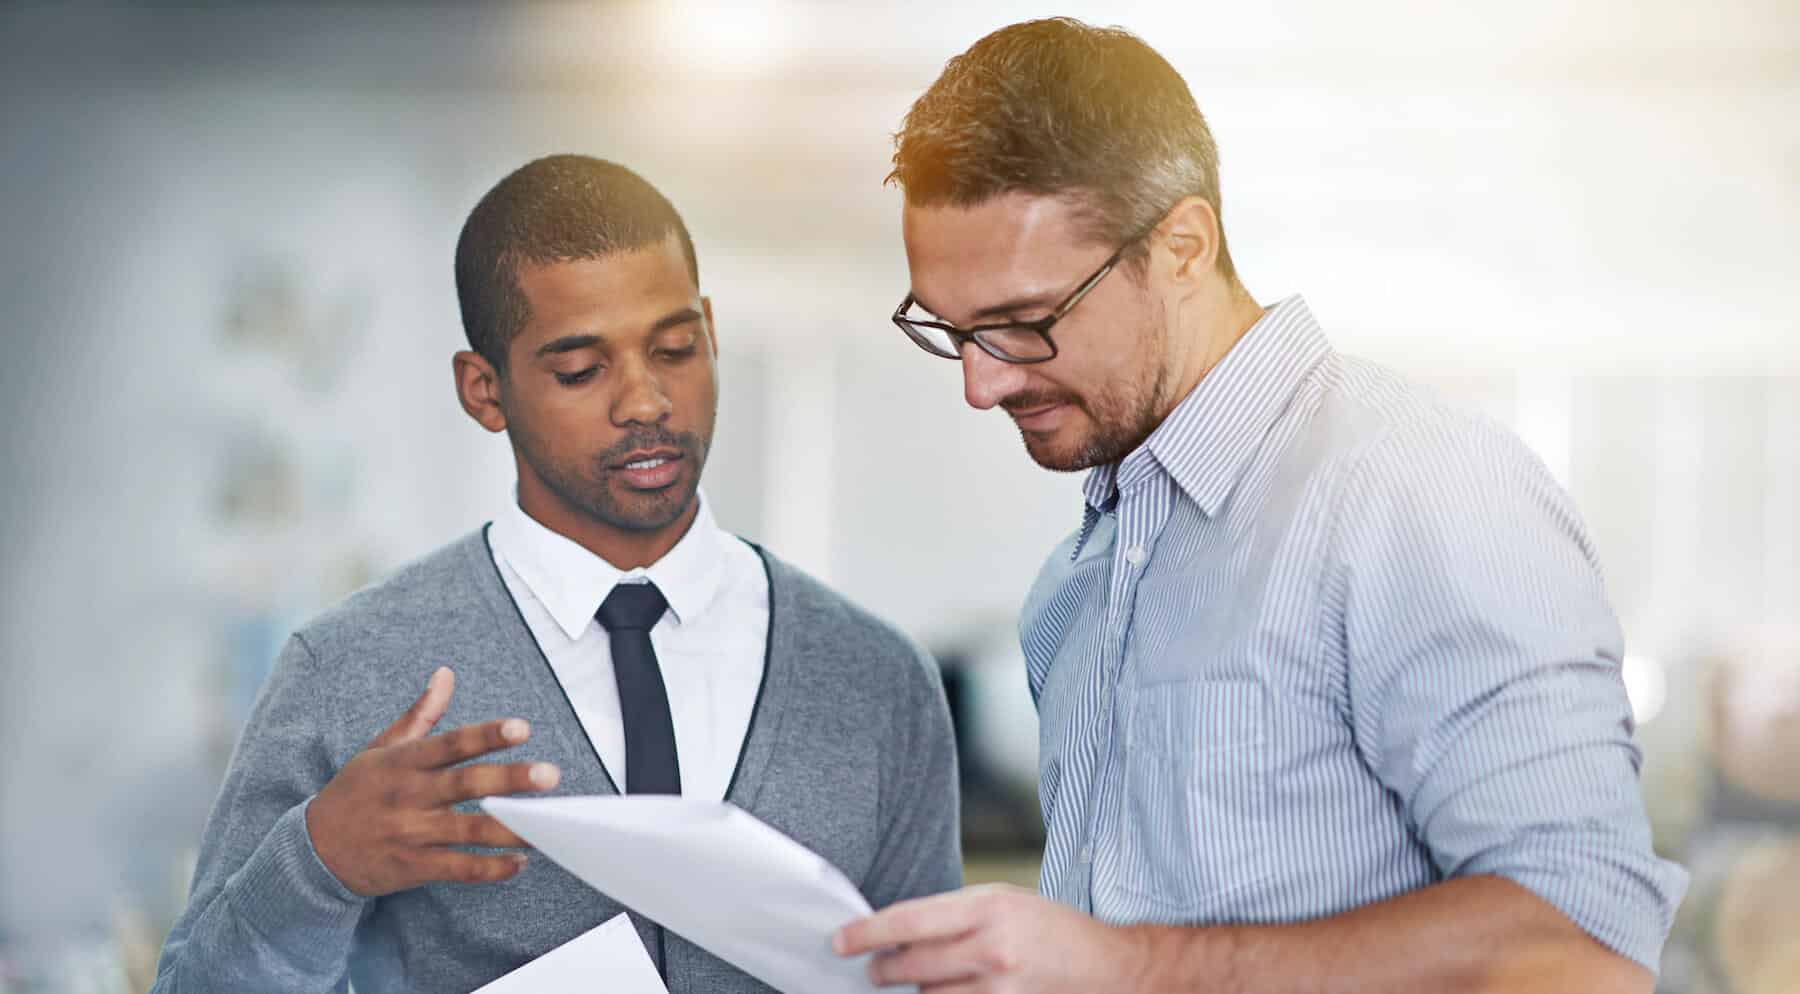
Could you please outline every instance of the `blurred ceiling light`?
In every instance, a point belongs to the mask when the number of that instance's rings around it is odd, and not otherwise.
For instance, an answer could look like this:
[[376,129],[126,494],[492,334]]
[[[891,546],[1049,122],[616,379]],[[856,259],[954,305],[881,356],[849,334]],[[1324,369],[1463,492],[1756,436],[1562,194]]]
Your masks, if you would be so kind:
[[1663,709],[1667,695],[1667,684],[1665,668],[1658,662],[1645,656],[1628,654],[1623,661],[1622,675],[1632,710],[1634,720],[1640,725],[1646,724],[1655,719]]
[[797,39],[795,31],[801,12],[788,0],[760,0],[736,3],[704,2],[659,3],[656,8],[659,32],[667,58],[687,73],[698,75],[752,73],[770,68],[794,56]]

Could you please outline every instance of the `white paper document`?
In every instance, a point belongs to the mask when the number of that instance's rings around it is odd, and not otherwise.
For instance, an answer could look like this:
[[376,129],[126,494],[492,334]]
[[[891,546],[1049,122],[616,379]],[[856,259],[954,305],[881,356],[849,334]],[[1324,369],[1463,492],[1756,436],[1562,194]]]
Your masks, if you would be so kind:
[[472,994],[591,994],[602,989],[610,994],[669,994],[639,936],[626,914],[620,913],[599,926],[478,989]]
[[787,994],[846,994],[876,990],[866,975],[867,957],[845,960],[831,951],[830,938],[838,928],[871,912],[857,888],[827,860],[738,808],[725,802],[648,795],[550,798],[487,798],[482,806],[546,856],[613,899]]

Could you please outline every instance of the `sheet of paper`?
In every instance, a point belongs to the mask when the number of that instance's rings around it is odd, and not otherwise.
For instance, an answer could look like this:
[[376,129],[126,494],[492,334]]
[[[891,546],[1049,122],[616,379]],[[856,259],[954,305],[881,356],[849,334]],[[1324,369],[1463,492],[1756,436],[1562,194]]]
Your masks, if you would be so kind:
[[855,886],[827,860],[731,804],[716,801],[649,795],[639,797],[487,798],[484,808],[548,857],[601,892],[787,994],[846,994],[876,990],[866,976],[867,957],[844,959],[832,952],[829,939],[838,927],[870,913],[870,907]]
[[669,994],[639,936],[626,914],[621,913],[595,928],[478,989],[472,994],[591,994],[602,989],[610,994]]

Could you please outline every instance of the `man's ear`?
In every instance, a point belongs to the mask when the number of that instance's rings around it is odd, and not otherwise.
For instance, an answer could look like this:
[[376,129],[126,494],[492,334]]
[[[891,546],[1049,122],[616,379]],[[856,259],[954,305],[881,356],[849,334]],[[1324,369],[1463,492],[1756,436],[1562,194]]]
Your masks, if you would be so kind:
[[1173,257],[1172,276],[1177,282],[1192,282],[1213,273],[1217,267],[1222,238],[1218,215],[1209,202],[1198,196],[1189,196],[1179,201],[1165,216],[1160,228],[1164,243]]
[[501,374],[479,353],[465,350],[456,352],[453,358],[453,368],[458,398],[465,412],[486,430],[497,433],[506,430],[507,421],[501,401],[500,380]]
[[718,344],[711,300],[709,296],[702,296],[701,299],[706,335],[714,357],[718,355]]

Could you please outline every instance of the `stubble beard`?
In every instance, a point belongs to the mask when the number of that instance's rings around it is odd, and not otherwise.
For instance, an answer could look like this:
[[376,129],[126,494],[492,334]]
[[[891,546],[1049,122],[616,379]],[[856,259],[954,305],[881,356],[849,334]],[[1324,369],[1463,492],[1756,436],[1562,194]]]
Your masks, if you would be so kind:
[[1140,447],[1161,422],[1171,372],[1165,359],[1167,344],[1162,335],[1156,335],[1144,365],[1135,376],[1101,391],[1090,399],[1071,394],[1053,395],[1040,394],[1020,395],[1007,403],[1024,409],[1055,401],[1071,403],[1087,415],[1091,428],[1070,448],[1058,450],[1047,438],[1019,429],[1029,456],[1043,468],[1059,472],[1076,472],[1118,461]]
[[[693,505],[708,448],[707,440],[694,432],[675,433],[660,427],[636,429],[618,442],[589,459],[585,468],[564,467],[545,457],[531,439],[521,449],[527,463],[559,502],[583,517],[618,531],[641,534],[657,532],[678,522]],[[661,491],[634,493],[622,501],[615,491],[612,467],[633,450],[671,447],[681,452],[686,468],[680,481]]]

